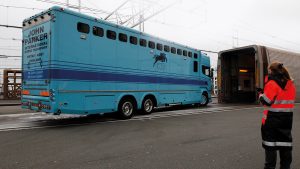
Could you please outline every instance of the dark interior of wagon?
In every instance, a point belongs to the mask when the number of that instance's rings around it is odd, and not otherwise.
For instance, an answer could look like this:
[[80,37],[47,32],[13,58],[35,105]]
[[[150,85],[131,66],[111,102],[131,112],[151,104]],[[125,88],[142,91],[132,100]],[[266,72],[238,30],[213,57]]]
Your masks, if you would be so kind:
[[242,49],[234,51],[225,52],[221,54],[221,66],[222,72],[221,76],[222,81],[221,84],[222,84],[221,88],[223,100],[225,102],[235,102],[233,103],[242,102],[240,103],[247,102],[256,102],[255,74],[255,50],[252,48],[248,48],[246,49]]

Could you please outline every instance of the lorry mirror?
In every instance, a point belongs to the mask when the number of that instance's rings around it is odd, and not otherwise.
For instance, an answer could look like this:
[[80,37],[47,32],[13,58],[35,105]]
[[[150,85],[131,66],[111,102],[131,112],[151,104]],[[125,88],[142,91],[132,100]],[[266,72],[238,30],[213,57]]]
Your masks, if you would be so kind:
[[210,77],[210,69],[205,69],[205,75],[209,77]]

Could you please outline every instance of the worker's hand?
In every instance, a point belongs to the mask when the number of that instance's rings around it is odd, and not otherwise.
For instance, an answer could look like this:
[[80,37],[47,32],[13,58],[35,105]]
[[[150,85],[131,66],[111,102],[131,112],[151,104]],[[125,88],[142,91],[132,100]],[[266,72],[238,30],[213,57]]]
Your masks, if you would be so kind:
[[257,93],[260,93],[258,94],[263,93],[263,89],[259,88],[256,88]]

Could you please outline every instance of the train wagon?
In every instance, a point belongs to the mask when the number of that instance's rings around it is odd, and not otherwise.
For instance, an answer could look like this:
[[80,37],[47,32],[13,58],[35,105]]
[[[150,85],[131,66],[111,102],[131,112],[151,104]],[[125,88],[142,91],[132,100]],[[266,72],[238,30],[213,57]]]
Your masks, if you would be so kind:
[[145,113],[151,113],[154,107],[176,105],[196,104],[207,105],[211,100],[210,58],[199,50],[166,40],[141,32],[73,11],[59,7],[53,7],[48,10],[24,20],[23,25],[23,42],[22,67],[23,71],[22,82],[22,108],[55,114],[92,114],[116,112],[123,118],[130,118],[139,108]]
[[276,61],[283,63],[290,73],[298,90],[297,91],[296,101],[299,102],[300,100],[300,54],[272,48],[264,46],[254,45],[249,46],[241,47],[228,50],[220,51],[218,55],[218,67],[217,65],[218,77],[218,102],[222,103],[231,102],[256,102],[258,97],[257,98],[256,88],[264,88],[264,78],[268,73],[268,65],[273,62]]

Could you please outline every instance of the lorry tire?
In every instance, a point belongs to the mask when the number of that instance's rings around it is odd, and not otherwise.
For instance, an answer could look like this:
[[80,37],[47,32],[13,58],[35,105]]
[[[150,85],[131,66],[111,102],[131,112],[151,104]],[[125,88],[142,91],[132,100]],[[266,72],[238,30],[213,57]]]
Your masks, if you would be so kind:
[[142,114],[150,114],[152,113],[154,108],[154,104],[155,104],[153,99],[151,97],[147,97],[143,100],[142,105]]
[[129,98],[125,98],[121,100],[118,107],[118,117],[121,119],[129,119],[133,116],[136,111],[136,106],[133,100]]
[[209,102],[207,94],[202,94],[201,99],[201,101],[200,105],[203,106],[207,106],[208,102]]

